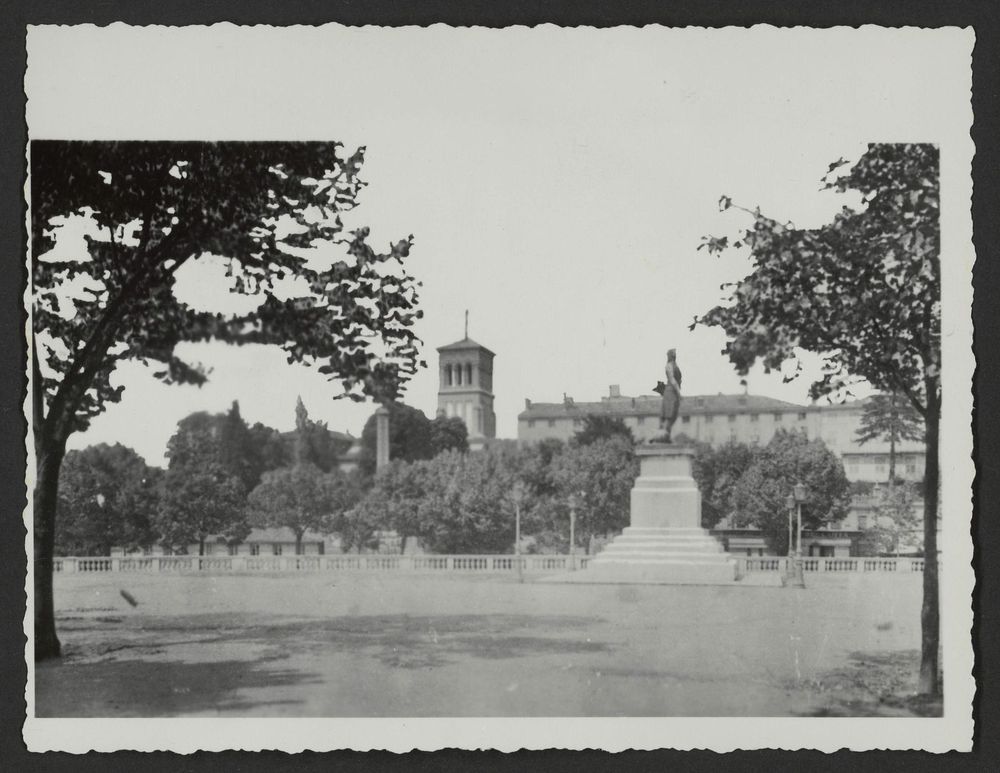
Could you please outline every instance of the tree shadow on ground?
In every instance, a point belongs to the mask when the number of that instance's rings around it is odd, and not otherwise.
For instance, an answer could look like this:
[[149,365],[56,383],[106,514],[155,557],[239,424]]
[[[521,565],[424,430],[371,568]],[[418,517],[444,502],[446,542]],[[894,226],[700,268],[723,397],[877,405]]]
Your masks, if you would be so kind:
[[795,683],[795,687],[809,689],[815,693],[818,705],[798,715],[814,717],[858,717],[881,716],[912,717],[943,717],[942,696],[916,695],[917,676],[919,672],[920,654],[917,650],[880,652],[851,652],[847,666],[826,672],[805,683]]
[[612,646],[605,642],[591,640],[579,631],[596,622],[591,618],[566,616],[492,615],[454,615],[432,616],[385,615],[381,616],[354,616],[265,629],[268,640],[283,630],[310,643],[306,647],[317,652],[344,651],[366,653],[385,665],[397,668],[434,668],[463,658],[502,659],[540,655],[609,652]]
[[[142,660],[109,660],[85,663],[49,662],[36,666],[35,715],[39,717],[151,717],[215,711],[235,712],[263,706],[296,704],[302,701],[283,699],[266,700],[241,698],[237,691],[249,689],[269,689],[318,682],[317,675],[295,670],[269,668],[268,663],[283,658],[266,657],[250,661],[231,660],[211,662],[195,662]],[[67,670],[72,670],[71,678],[67,679]]]

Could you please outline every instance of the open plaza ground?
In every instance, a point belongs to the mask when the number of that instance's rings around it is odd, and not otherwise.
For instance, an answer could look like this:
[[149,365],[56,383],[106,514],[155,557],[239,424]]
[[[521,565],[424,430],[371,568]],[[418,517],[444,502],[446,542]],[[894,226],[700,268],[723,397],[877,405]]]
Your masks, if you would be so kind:
[[805,590],[778,587],[554,584],[489,575],[439,577],[416,573],[339,572],[292,575],[65,576],[56,578],[57,619],[65,657],[36,665],[36,715],[41,717],[184,716],[394,717],[403,716],[903,716],[939,714],[941,705],[914,702],[919,646],[920,574],[816,577]]

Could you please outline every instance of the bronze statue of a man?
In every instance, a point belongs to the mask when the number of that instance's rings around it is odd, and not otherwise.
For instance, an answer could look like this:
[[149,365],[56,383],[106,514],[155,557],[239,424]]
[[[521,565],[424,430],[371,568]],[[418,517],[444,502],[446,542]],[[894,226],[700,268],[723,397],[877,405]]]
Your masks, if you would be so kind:
[[672,442],[671,433],[678,416],[681,399],[681,386],[682,374],[676,362],[676,349],[670,349],[667,353],[667,362],[665,368],[665,376],[666,380],[663,387],[660,425],[665,431],[665,442]]

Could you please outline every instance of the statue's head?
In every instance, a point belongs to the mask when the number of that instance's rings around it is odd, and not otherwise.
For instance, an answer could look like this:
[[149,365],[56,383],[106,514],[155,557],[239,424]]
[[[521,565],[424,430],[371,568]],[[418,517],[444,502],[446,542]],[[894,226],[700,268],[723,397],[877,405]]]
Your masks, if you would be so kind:
[[668,360],[675,360],[676,358],[676,349],[671,348],[667,352],[667,356]]

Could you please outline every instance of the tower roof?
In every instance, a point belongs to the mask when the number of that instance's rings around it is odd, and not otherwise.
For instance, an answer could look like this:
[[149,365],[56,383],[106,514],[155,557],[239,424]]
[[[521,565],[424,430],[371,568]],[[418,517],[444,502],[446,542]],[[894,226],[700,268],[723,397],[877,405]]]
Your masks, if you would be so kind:
[[495,353],[490,350],[486,347],[471,339],[467,337],[459,341],[436,348],[438,352],[452,351],[471,350],[478,349],[484,351],[489,354],[495,356]]

